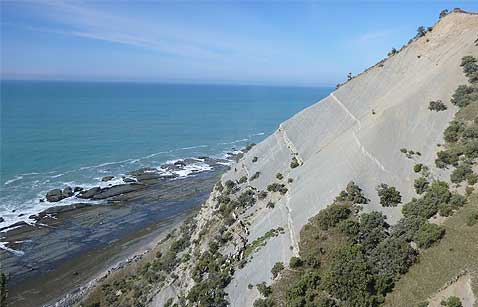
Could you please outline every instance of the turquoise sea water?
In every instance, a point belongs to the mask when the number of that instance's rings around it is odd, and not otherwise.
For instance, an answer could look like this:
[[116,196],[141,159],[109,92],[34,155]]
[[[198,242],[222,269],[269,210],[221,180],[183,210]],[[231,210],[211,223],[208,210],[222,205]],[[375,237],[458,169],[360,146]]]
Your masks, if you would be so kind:
[[332,88],[207,85],[181,85],[146,83],[135,83],[16,81],[1,81],[1,177],[0,216],[6,219],[0,226],[24,219],[20,214],[30,215],[52,205],[38,201],[50,189],[68,185],[92,186],[97,185],[103,175],[119,175],[143,167],[158,167],[168,160],[206,155],[219,157],[234,149],[240,149],[248,143],[260,141],[275,130],[279,123],[329,94]]

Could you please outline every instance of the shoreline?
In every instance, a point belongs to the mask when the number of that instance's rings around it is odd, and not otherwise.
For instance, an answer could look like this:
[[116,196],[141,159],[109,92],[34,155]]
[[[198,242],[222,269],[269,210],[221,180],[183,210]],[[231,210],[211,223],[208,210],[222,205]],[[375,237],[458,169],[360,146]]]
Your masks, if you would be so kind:
[[[141,258],[163,238],[201,206],[208,197],[214,185],[228,167],[226,161],[204,158],[212,168],[179,178],[167,178],[156,176],[144,176],[147,172],[140,172],[139,176],[142,180],[143,188],[106,196],[104,204],[77,204],[50,208],[37,216],[36,223],[32,225],[24,223],[4,230],[1,241],[9,242],[3,246],[15,251],[22,251],[23,256],[4,249],[0,249],[0,259],[2,263],[2,270],[8,275],[7,286],[9,291],[8,302],[17,306],[28,306],[39,304],[55,304],[60,299],[66,300],[66,305],[57,304],[54,306],[67,306],[69,302],[94,286],[99,279]],[[177,164],[178,168],[187,168],[188,162]],[[106,188],[106,192],[111,191],[112,187]],[[230,159],[236,159],[231,154]]]

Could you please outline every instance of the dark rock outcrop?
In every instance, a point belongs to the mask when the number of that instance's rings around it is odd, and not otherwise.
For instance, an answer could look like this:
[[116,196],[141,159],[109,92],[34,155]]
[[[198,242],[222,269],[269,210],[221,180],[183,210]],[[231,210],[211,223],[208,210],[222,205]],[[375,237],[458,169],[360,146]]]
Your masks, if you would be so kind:
[[103,182],[107,182],[113,179],[115,177],[113,176],[105,176],[101,179]]
[[52,189],[54,190],[50,190],[46,195],[46,197],[47,201],[52,202],[57,202],[65,198],[63,194],[63,191],[59,189]]
[[73,191],[71,187],[68,186],[63,189],[62,194],[64,198],[70,197],[74,195]]
[[101,188],[99,187],[94,187],[85,191],[80,192],[78,196],[77,196],[78,198],[87,199],[91,198],[95,195],[101,192]]
[[143,189],[145,186],[142,184],[120,184],[122,185],[118,185],[102,189],[99,193],[97,193],[91,197],[92,199],[99,200],[108,198],[135,191]]

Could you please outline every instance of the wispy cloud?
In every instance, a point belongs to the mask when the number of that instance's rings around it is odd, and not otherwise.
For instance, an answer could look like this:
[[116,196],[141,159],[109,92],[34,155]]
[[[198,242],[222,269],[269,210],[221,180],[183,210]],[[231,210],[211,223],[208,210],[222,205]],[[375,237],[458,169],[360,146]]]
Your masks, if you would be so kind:
[[36,2],[30,3],[30,8],[36,16],[46,22],[48,26],[43,25],[39,26],[22,25],[30,30],[115,43],[159,53],[164,56],[187,58],[202,61],[214,61],[229,62],[240,59],[258,63],[267,63],[270,55],[275,53],[275,48],[259,41],[241,37],[231,37],[231,33],[222,33],[220,29],[212,29],[197,27],[197,25],[191,25],[186,21],[182,23],[162,20],[147,20],[141,17],[134,18],[133,14],[117,11],[106,10],[105,7],[99,8],[90,3],[56,1],[52,2]]

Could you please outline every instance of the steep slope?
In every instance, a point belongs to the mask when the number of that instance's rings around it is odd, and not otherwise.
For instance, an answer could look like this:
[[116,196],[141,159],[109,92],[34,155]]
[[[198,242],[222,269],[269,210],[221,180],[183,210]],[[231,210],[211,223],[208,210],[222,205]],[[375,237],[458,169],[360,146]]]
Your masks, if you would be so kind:
[[[304,110],[280,125],[277,131],[259,144],[251,148],[224,176],[198,214],[191,222],[177,231],[159,247],[161,251],[152,262],[142,267],[134,277],[156,290],[152,293],[140,289],[131,296],[114,287],[100,294],[113,300],[124,299],[159,306],[176,303],[180,306],[227,306],[225,299],[233,306],[252,306],[259,292],[251,286],[272,280],[271,269],[276,262],[288,262],[290,257],[299,253],[299,232],[308,220],[333,201],[336,195],[351,181],[355,181],[371,201],[363,208],[367,211],[377,210],[386,213],[389,223],[394,224],[401,216],[401,206],[385,208],[380,206],[375,187],[382,182],[396,187],[401,192],[403,204],[416,195],[413,189],[413,180],[419,176],[412,171],[413,164],[422,163],[433,166],[438,144],[443,143],[442,134],[457,110],[449,101],[456,87],[467,82],[460,66],[461,58],[466,55],[478,56],[478,15],[456,11],[444,17],[425,35],[415,40],[395,54],[342,85],[328,97]],[[443,100],[449,108],[441,113],[427,110],[431,100]],[[430,169],[435,178],[448,180],[448,172],[440,169]],[[401,152],[402,147],[420,153],[408,156]]]
[[[365,210],[383,210],[392,224],[400,218],[400,207],[382,208],[379,204],[375,187],[382,182],[395,186],[402,194],[404,203],[414,196],[412,167],[417,161],[432,165],[436,152],[437,144],[442,143],[442,133],[456,110],[452,105],[448,105],[448,111],[436,113],[428,110],[428,101],[435,100],[449,101],[457,85],[467,83],[459,64],[464,55],[478,55],[478,49],[475,45],[478,31],[478,15],[455,12],[445,17],[428,33],[382,63],[373,67],[342,86],[328,97],[299,113],[281,125],[274,134],[256,146],[238,163],[237,172],[232,171],[224,176],[224,181],[261,171],[260,178],[248,184],[262,191],[269,184],[276,181],[275,174],[279,172],[295,180],[288,188],[289,192],[277,202],[274,209],[258,213],[251,222],[249,242],[278,225],[286,225],[289,235],[273,238],[242,270],[238,270],[227,289],[232,306],[247,306],[253,303],[255,291],[248,290],[247,285],[266,281],[272,277],[270,270],[276,261],[286,262],[297,250],[298,233],[307,220],[332,201],[351,179],[364,188],[366,196],[372,200]],[[422,153],[410,160],[400,151],[401,147]],[[292,170],[288,165],[295,154],[302,165]],[[433,170],[435,175],[446,180],[448,176],[439,170]],[[251,162],[254,156],[258,157],[257,163]]]

